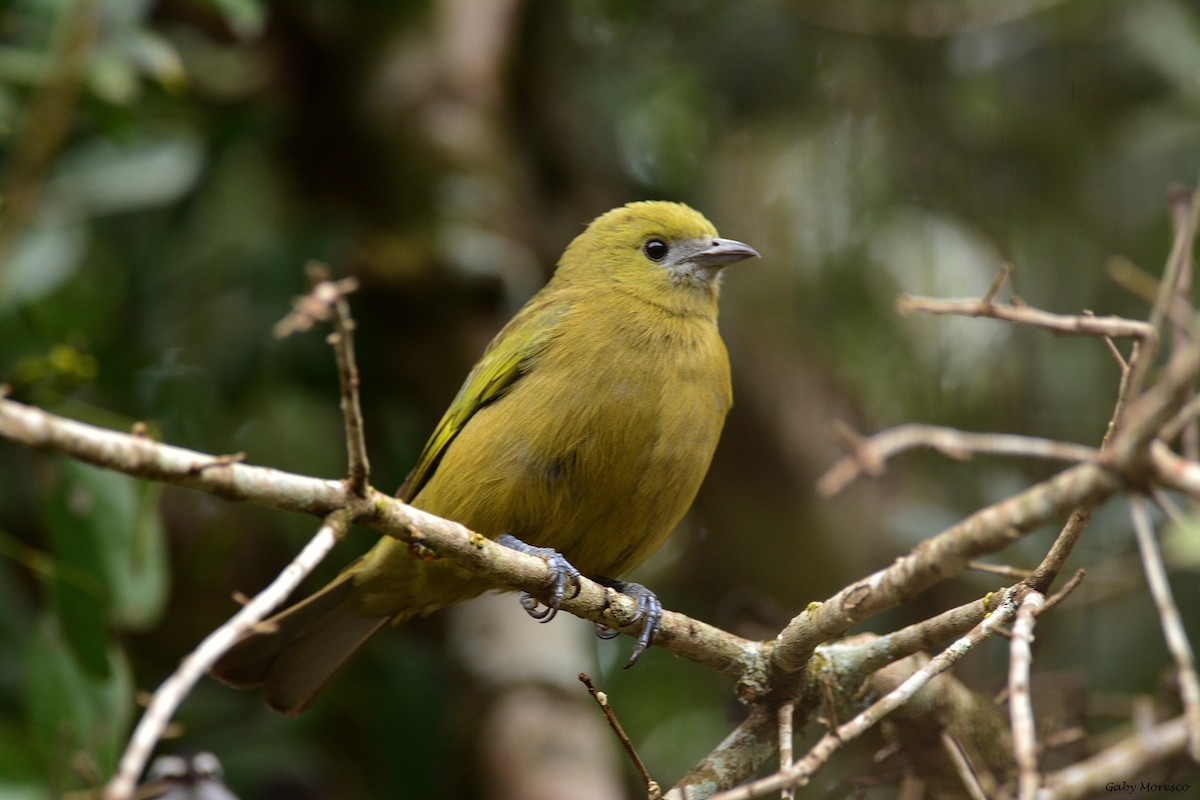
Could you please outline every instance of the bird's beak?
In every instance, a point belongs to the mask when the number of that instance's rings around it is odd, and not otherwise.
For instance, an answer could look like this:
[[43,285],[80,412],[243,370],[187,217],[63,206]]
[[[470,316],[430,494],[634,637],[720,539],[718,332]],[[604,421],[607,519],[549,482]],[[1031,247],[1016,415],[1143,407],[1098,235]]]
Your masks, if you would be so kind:
[[735,240],[719,238],[714,238],[701,249],[691,256],[689,260],[698,266],[707,269],[716,269],[753,257],[761,257],[759,252],[751,246]]

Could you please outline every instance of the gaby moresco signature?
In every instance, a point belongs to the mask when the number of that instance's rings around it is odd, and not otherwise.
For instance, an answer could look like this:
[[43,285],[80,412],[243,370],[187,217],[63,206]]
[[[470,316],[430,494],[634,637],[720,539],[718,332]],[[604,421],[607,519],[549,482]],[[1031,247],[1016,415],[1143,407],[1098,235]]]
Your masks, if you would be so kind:
[[1122,781],[1118,782],[1109,782],[1104,789],[1109,792],[1129,794],[1151,792],[1188,792],[1193,786],[1188,783],[1159,783],[1148,781],[1133,782]]

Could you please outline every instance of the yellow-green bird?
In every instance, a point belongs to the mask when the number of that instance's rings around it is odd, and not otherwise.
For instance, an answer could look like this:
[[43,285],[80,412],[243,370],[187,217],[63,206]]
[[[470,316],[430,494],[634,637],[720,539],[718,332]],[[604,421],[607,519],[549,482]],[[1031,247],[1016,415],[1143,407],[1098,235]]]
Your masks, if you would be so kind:
[[[645,586],[615,580],[654,553],[690,506],[709,466],[732,399],[728,358],[717,328],[717,300],[723,267],[760,254],[747,244],[719,237],[710,221],[684,204],[635,201],[597,217],[566,249],[552,278],[491,341],[429,440],[398,496],[415,506],[547,560],[553,575],[550,604],[544,611],[526,594],[521,602],[534,617],[547,620],[583,573],[636,597],[643,627],[631,664],[652,640],[661,618],[661,604]],[[432,612],[498,587],[446,561],[417,558],[404,543],[385,537],[323,589],[274,617],[270,624],[238,641],[214,666],[213,675],[237,687],[263,686],[268,705],[290,715],[306,709],[353,654],[383,626]]]

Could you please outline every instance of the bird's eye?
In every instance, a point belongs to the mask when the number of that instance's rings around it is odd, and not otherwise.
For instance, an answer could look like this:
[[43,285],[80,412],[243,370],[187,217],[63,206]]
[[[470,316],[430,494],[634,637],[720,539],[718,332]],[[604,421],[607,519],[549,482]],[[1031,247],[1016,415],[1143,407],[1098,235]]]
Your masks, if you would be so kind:
[[652,238],[645,243],[643,247],[643,254],[650,260],[656,262],[660,262],[665,259],[669,251],[669,247],[662,239],[656,238]]

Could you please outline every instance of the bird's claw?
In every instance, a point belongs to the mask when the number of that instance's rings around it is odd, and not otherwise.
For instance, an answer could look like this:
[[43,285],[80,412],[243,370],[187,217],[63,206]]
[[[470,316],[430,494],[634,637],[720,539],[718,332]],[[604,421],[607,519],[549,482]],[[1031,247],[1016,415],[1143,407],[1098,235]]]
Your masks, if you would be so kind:
[[544,609],[539,607],[539,600],[528,592],[523,591],[520,595],[520,605],[533,618],[543,623],[550,622],[557,614],[563,601],[577,597],[581,590],[581,573],[560,553],[554,549],[529,545],[510,534],[503,534],[496,540],[499,544],[522,553],[542,558],[546,563],[551,575],[544,588],[550,590]]
[[[659,631],[663,615],[663,606],[653,591],[638,583],[601,579],[597,581],[635,599],[635,612],[629,624],[641,623],[641,628],[629,660],[625,665],[626,670],[637,662],[644,651],[650,647]],[[597,636],[603,639],[613,639],[619,632],[597,622],[596,629]]]

